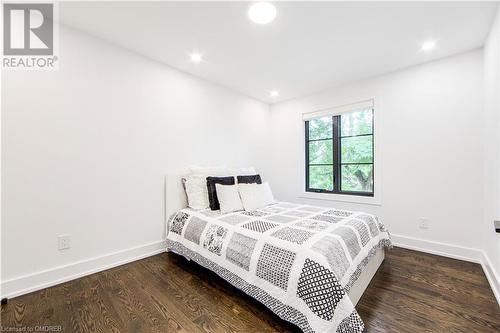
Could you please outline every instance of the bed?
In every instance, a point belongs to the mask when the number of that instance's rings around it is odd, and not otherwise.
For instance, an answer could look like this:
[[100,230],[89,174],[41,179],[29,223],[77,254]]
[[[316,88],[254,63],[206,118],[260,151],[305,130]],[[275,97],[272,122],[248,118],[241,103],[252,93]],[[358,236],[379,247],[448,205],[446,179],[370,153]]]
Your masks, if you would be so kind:
[[198,211],[187,208],[178,177],[168,175],[166,183],[165,215],[167,220],[166,227],[166,250],[183,256],[214,272],[266,306],[283,319],[296,325],[305,332],[363,332],[364,326],[354,307],[384,259],[384,248],[390,246],[390,236],[384,225],[375,216],[365,213],[286,202],[278,202],[251,212],[241,211],[223,214],[219,211],[205,210]]

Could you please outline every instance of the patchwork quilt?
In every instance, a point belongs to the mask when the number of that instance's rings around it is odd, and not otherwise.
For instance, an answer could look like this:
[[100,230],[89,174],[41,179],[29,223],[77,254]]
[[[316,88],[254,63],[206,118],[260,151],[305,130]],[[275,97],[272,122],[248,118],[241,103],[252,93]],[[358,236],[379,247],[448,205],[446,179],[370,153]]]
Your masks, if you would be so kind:
[[236,287],[261,302],[283,319],[293,323],[306,332],[325,332],[348,333],[363,332],[364,325],[348,296],[350,289],[378,248],[391,245],[390,236],[384,225],[374,215],[358,212],[280,202],[252,212],[241,211],[222,215],[220,211],[183,209],[172,215],[167,226],[167,250],[180,254],[213,271]]

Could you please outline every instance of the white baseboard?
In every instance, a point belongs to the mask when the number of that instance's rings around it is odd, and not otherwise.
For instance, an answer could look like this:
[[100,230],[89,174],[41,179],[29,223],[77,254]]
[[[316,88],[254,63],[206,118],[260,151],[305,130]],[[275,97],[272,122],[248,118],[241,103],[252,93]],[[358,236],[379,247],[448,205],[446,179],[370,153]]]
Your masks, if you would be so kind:
[[470,248],[451,244],[432,241],[425,240],[417,238],[391,234],[391,236],[394,246],[400,247],[412,250],[433,254],[476,263],[481,263],[482,255],[482,250]]
[[500,278],[498,274],[494,269],[490,259],[484,251],[482,251],[482,259],[481,264],[484,272],[486,276],[494,294],[499,305],[500,305]]
[[87,259],[73,263],[56,267],[7,280],[1,282],[0,287],[1,297],[11,298],[49,287],[88,275],[108,269],[151,256],[165,251],[165,244],[163,240],[151,243],[142,245],[92,258]]
[[500,306],[500,279],[498,275],[494,270],[490,260],[483,250],[466,247],[445,243],[431,241],[410,237],[398,235],[391,235],[394,246],[427,253],[480,264],[486,276],[495,297]]

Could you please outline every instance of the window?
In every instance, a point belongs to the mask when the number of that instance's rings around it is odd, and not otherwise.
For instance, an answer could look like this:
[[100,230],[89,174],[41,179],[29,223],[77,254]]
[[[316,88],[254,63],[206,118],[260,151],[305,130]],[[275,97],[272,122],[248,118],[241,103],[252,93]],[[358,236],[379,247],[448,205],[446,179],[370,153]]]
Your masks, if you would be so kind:
[[306,169],[306,192],[317,192],[371,196],[374,196],[374,150],[373,107],[366,107],[353,111],[345,112],[335,115],[322,115],[326,112],[314,113],[305,118]]

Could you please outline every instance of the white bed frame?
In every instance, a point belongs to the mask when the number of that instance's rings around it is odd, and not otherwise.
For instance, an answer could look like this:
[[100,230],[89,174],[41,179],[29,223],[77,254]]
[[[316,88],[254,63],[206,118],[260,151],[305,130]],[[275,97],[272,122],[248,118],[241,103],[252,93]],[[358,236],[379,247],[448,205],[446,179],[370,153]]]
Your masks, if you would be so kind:
[[[165,180],[165,201],[164,205],[165,213],[164,211],[165,219],[165,233],[164,238],[166,238],[167,223],[168,219],[172,214],[181,209],[187,207],[187,198],[181,180],[185,173],[186,172],[173,172],[166,175]],[[354,305],[356,305],[365,291],[373,277],[382,263],[385,257],[384,249],[380,248],[365,267],[357,280],[353,285],[349,293],[349,296]]]
[[349,293],[349,297],[355,306],[357,304],[367,288],[370,282],[378,270],[382,263],[385,257],[384,247],[380,247],[365,267],[359,277],[353,285]]

